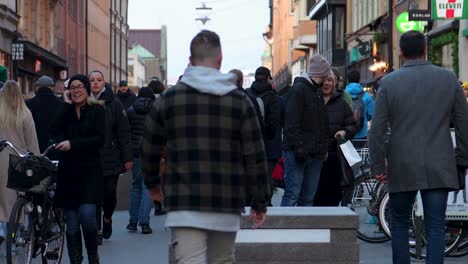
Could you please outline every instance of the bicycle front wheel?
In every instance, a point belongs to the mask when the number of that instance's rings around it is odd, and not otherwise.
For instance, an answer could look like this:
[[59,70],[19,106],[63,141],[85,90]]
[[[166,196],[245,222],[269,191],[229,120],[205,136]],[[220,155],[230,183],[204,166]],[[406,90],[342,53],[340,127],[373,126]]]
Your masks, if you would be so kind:
[[29,208],[29,202],[20,196],[15,203],[10,216],[6,241],[7,255],[7,264],[31,264],[32,260],[35,243],[35,221],[32,214],[33,208]]
[[47,238],[45,241],[46,247],[42,247],[42,254],[43,264],[57,264],[61,262],[62,257],[65,238],[65,225],[63,217],[63,210],[57,208],[51,207],[47,215],[48,219],[46,219],[48,226]]

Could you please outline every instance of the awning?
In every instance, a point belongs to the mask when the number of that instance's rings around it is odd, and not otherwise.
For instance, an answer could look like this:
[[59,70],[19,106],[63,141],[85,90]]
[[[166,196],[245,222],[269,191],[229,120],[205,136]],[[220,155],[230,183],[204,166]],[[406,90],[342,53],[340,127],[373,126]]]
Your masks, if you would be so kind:
[[333,5],[346,5],[346,0],[320,0],[316,2],[310,11],[308,15],[310,20],[315,20],[320,19],[320,14],[328,8],[328,6]]
[[446,25],[439,26],[433,29],[427,33],[428,36],[432,38],[447,32],[450,31],[454,30],[459,29],[459,20],[455,20],[450,23],[444,24]]
[[39,46],[38,46],[31,42],[27,41],[20,41],[18,42],[24,43],[25,52],[50,63],[57,67],[60,67],[65,69],[68,68],[66,60],[58,56]]

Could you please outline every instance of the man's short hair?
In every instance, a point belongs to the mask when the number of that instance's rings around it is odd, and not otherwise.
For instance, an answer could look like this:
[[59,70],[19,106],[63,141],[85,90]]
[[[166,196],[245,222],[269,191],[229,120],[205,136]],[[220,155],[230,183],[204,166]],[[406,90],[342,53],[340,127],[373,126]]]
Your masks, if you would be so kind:
[[424,56],[426,47],[426,43],[425,36],[420,32],[412,30],[405,33],[401,36],[399,44],[402,52],[402,55],[407,58],[413,59],[418,58]]
[[236,75],[236,85],[240,88],[242,88],[243,82],[243,74],[240,70],[236,69],[233,69],[228,72],[230,73],[234,73],[232,74]]
[[267,68],[263,66],[260,66],[260,67],[256,69],[255,74],[255,79],[256,81],[272,79],[270,70]]
[[359,83],[360,81],[360,75],[359,71],[354,70],[350,71],[347,75],[348,81],[350,83]]
[[220,39],[218,35],[214,32],[207,30],[203,30],[195,36],[192,40],[190,46],[191,58],[195,60],[200,60],[202,61],[206,59],[211,59],[216,58],[221,48]]

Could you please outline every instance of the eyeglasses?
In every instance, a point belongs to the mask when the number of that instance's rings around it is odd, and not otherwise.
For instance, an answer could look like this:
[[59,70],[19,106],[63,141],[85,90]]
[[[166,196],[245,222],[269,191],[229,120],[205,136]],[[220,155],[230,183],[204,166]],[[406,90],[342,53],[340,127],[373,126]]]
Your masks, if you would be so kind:
[[70,86],[69,90],[74,91],[80,91],[84,89],[84,85],[78,85],[76,86]]

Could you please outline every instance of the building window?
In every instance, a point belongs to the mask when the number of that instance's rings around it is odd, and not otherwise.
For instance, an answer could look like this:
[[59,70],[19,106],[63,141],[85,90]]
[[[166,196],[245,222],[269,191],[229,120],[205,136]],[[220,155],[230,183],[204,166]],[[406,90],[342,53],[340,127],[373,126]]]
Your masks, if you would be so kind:
[[335,13],[335,40],[336,44],[335,47],[338,49],[344,49],[344,44],[345,24],[345,9],[342,7],[337,7]]

